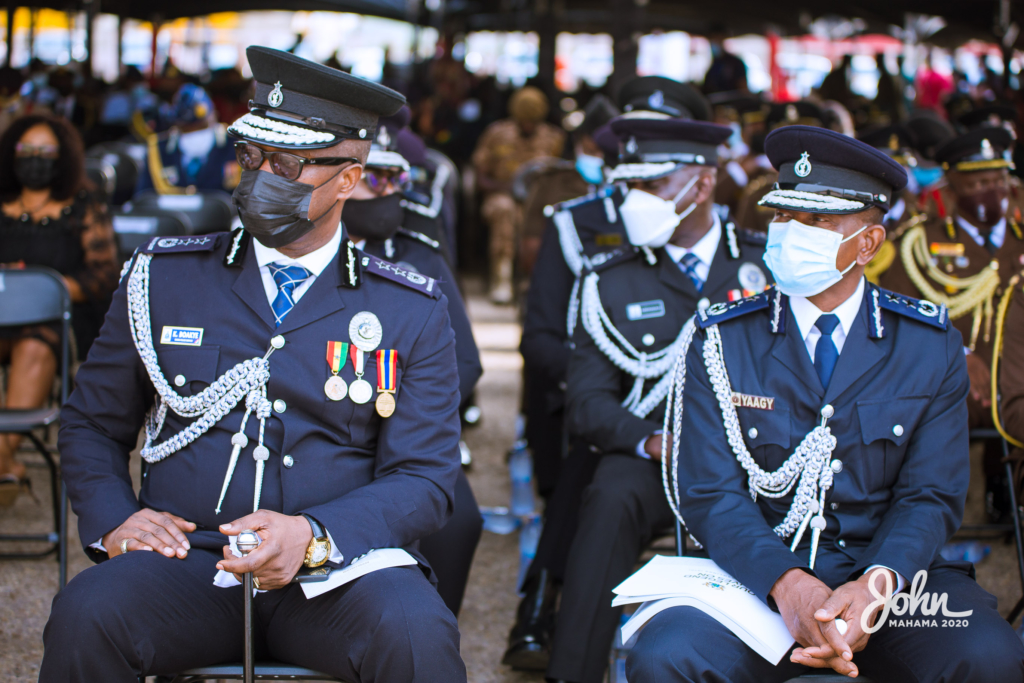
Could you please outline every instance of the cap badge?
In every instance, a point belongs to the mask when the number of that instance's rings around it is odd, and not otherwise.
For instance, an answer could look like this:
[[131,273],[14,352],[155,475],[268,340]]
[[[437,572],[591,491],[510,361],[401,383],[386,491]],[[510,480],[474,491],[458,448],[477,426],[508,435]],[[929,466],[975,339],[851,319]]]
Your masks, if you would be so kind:
[[981,142],[981,155],[983,159],[987,160],[991,160],[995,158],[995,153],[993,147],[988,139],[983,139]]
[[391,140],[386,128],[382,126],[379,131],[377,137],[377,142],[381,147],[386,148],[390,145]]
[[283,102],[284,97],[282,91],[282,85],[280,81],[277,81],[273,89],[268,95],[267,101],[269,106],[274,107],[279,107]]
[[800,159],[796,163],[794,166],[794,173],[801,178],[806,178],[812,172],[812,166],[809,160],[809,152],[803,152]]
[[627,142],[625,146],[625,151],[629,154],[636,154],[638,150],[638,146],[635,138],[631,137]]
[[791,104],[787,106],[785,114],[787,121],[791,122],[795,122],[799,120],[799,114],[797,109],[795,105]]
[[663,107],[664,103],[664,93],[660,90],[656,90],[648,97],[648,105],[653,109],[659,109]]

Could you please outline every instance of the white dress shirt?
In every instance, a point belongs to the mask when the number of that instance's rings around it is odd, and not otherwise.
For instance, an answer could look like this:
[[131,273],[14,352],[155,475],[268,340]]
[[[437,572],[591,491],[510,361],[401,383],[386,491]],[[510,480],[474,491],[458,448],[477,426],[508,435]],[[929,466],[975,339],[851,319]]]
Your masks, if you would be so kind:
[[333,259],[340,248],[342,231],[340,223],[335,233],[325,245],[314,251],[294,259],[283,254],[279,251],[265,246],[253,238],[253,244],[257,261],[268,301],[272,305],[278,294],[279,290],[269,267],[270,264],[299,265],[307,269],[313,275],[295,288],[292,294],[293,301],[297,303],[319,275]]
[[[1005,239],[1006,225],[1007,223],[1005,217],[991,228],[989,236],[989,240],[997,249],[1002,247]],[[957,223],[978,245],[984,247],[986,243],[977,227],[970,223],[962,217],[958,215],[956,218]]]
[[[805,297],[789,297],[790,307],[813,365],[817,344],[822,335],[815,324],[819,316],[825,313]],[[856,291],[845,301],[830,312],[838,317],[839,321],[832,333],[831,338],[837,350],[841,355],[848,336],[856,319],[863,301],[865,289],[865,279],[861,278]],[[904,577],[894,570],[884,566],[875,564],[867,568],[864,573],[869,573],[877,568],[890,569],[896,576],[895,592],[901,592],[906,584]]]
[[721,223],[717,213],[712,212],[713,218],[713,224],[706,234],[691,248],[683,248],[670,243],[665,245],[666,252],[673,261],[678,264],[686,253],[693,253],[698,257],[699,261],[695,268],[697,276],[703,281],[707,280],[712,262],[717,251],[722,232]]

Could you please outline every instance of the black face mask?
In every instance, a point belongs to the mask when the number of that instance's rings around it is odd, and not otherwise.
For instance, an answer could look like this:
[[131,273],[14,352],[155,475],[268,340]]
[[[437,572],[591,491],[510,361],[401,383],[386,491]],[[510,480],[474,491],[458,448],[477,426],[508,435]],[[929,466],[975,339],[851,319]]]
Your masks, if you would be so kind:
[[364,238],[370,241],[383,241],[392,237],[403,223],[404,211],[401,205],[402,195],[396,192],[390,195],[366,200],[349,200],[343,205],[342,220],[348,233],[354,238]]
[[49,187],[54,176],[55,160],[41,156],[15,157],[14,168],[15,176],[22,187],[32,190],[39,190]]
[[316,218],[310,219],[307,215],[313,191],[333,180],[337,173],[318,187],[287,179],[266,171],[252,170],[242,170],[240,182],[233,193],[232,199],[244,229],[264,246],[275,249],[298,240],[317,227],[317,222],[331,211],[337,202]]

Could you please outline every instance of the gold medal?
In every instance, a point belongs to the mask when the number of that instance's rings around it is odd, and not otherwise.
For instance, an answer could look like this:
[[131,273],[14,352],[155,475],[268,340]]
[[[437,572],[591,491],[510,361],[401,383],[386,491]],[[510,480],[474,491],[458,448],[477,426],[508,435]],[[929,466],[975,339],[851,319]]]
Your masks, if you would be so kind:
[[375,406],[378,413],[382,418],[388,418],[394,413],[396,405],[395,399],[391,393],[386,392],[382,392],[378,394]]

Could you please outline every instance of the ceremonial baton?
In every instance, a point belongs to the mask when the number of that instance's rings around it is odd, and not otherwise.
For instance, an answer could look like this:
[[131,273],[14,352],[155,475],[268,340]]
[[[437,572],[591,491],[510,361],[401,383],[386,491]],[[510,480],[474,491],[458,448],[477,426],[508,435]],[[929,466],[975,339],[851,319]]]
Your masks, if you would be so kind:
[[[253,623],[252,609],[253,605],[253,575],[250,571],[243,574],[244,602],[244,640],[243,677],[244,683],[254,683],[254,676]],[[247,529],[240,532],[236,541],[236,546],[244,558],[260,545],[260,538],[256,532]]]

